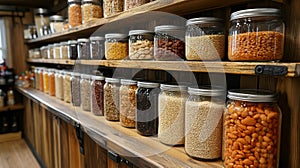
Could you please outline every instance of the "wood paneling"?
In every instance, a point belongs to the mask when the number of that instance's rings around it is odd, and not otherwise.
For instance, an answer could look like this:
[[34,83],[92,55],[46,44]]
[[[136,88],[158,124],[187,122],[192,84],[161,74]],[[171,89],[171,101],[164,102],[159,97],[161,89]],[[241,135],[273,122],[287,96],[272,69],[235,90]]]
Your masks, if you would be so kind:
[[25,108],[23,122],[23,128],[25,136],[26,136],[31,144],[32,145],[34,145],[34,124],[33,126],[34,122],[32,108],[31,104],[31,100],[25,97],[24,98],[24,102]]
[[79,143],[77,138],[76,131],[72,125],[68,124],[68,128],[69,150],[69,166],[72,168],[80,168],[83,163],[84,165],[84,160],[82,160],[80,152]]
[[64,121],[59,119],[60,125],[60,134],[61,154],[61,166],[62,168],[66,168],[71,167],[69,163],[69,147],[70,149],[69,142],[69,137],[68,124]]

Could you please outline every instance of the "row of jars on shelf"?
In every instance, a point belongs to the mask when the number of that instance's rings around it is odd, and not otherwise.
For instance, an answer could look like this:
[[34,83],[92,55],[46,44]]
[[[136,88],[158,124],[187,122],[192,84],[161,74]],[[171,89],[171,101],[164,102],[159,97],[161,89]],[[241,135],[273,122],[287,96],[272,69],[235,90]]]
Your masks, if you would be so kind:
[[160,142],[169,145],[184,145],[186,153],[193,158],[204,159],[217,159],[223,157],[225,167],[231,167],[234,165],[239,165],[243,167],[277,167],[278,163],[281,121],[281,112],[276,102],[277,98],[273,92],[262,90],[232,90],[228,91],[228,99],[227,106],[224,111],[225,101],[225,90],[219,87],[202,87],[198,88],[149,82],[143,82],[126,79],[109,78],[73,72],[54,70],[48,70],[41,68],[35,68],[36,88],[75,106],[80,106],[83,111],[91,112],[96,115],[103,116],[110,121],[119,121],[122,126],[130,128],[135,128],[139,134],[146,136],[157,136]]
[[[187,28],[174,25],[163,25],[155,27],[155,32],[147,30],[131,30],[128,35],[126,34],[115,33],[105,34],[105,38],[98,36],[90,37],[90,39],[82,38],[75,41],[61,42],[61,48],[68,46],[68,58],[75,59],[101,59],[105,57],[108,60],[132,59],[133,60],[139,59],[146,60],[183,60],[181,59],[192,60],[209,61],[224,60],[226,44],[224,32],[224,24],[222,19],[211,17],[202,17],[188,20],[186,24]],[[279,19],[280,13],[279,9],[265,8],[260,8],[234,12],[231,16],[231,26],[229,30],[228,43],[228,59],[231,61],[278,61],[282,59],[284,43],[284,23]],[[54,51],[54,58],[63,58],[66,54],[59,57],[55,57]],[[252,20],[244,20],[251,16]],[[54,44],[54,48],[60,44]],[[51,54],[47,58],[53,58]]]

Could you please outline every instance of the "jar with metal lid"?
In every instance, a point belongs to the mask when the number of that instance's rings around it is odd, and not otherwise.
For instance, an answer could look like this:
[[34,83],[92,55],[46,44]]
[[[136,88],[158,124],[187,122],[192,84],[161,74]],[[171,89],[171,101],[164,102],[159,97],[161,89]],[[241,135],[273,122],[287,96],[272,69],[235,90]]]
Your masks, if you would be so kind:
[[185,38],[186,58],[188,60],[197,60],[202,61],[200,60],[207,61],[220,60],[224,59],[225,51],[225,44],[224,25],[223,20],[218,18],[212,17],[202,17],[200,18],[195,18],[188,20],[186,24],[187,26],[186,34]]
[[105,78],[104,93],[104,115],[107,120],[112,121],[119,121],[119,87],[120,89],[119,83],[119,79],[113,78]]
[[85,60],[90,59],[90,52],[89,43],[89,39],[85,38],[81,38],[77,40],[78,46],[77,44],[78,52],[77,50],[78,54],[78,59],[80,59]]
[[104,58],[105,51],[104,42],[105,38],[103,37],[97,36],[93,36],[89,38],[90,42],[90,55],[92,60],[100,60]]
[[83,0],[82,3],[81,7],[82,9],[82,23],[86,23],[90,21],[95,19],[100,18],[102,17],[103,9],[102,10],[102,5],[99,0]]
[[278,61],[282,59],[283,55],[284,41],[284,37],[285,29],[284,24],[281,18],[281,13],[279,9],[269,8],[257,8],[255,9],[250,9],[238,11],[231,14],[230,23],[228,42],[228,59],[232,61]]
[[129,58],[132,59],[141,59],[146,60],[153,59],[154,49],[154,32],[147,30],[133,30],[129,31]]
[[125,127],[132,128],[134,128],[136,124],[135,122],[136,110],[137,110],[136,105],[136,98],[135,94],[137,89],[137,82],[133,80],[122,79],[121,81],[120,94],[119,92],[120,98],[119,97],[120,103],[120,124]]
[[49,80],[48,71],[49,70],[45,69],[43,71],[43,91],[48,94],[49,92]]
[[60,59],[61,55],[60,57],[60,43],[54,43],[53,46],[53,55],[54,59]]
[[82,110],[85,111],[90,111],[91,109],[90,92],[90,88],[91,76],[86,74],[82,74],[81,76],[80,85],[80,96],[81,100],[80,105]]
[[40,81],[39,86],[39,90],[43,92],[44,90],[44,79],[43,74],[44,68],[39,68],[38,72]]
[[105,37],[106,38],[105,45],[105,56],[107,60],[120,60],[126,58],[128,55],[128,39],[126,34],[112,33],[114,34],[106,34]]
[[159,124],[158,135],[158,139],[163,143],[169,145],[183,145],[184,143],[184,119],[185,107],[185,103],[187,96],[187,87],[185,86],[171,85],[161,84],[161,88],[160,86],[161,91],[159,95],[158,102]]
[[125,0],[124,5],[124,11],[128,10],[129,9],[137,7],[147,3],[151,1],[149,0]]
[[37,67],[34,68],[35,82],[35,89],[39,90],[40,80],[40,79],[39,76],[40,78],[39,73],[39,68]]
[[68,43],[68,58],[74,60],[76,60],[78,58],[77,45],[77,41],[75,40],[69,40]]
[[157,60],[180,60],[184,59],[185,55],[184,30],[184,28],[179,26],[171,25],[163,25],[161,26],[156,26],[155,28],[154,47],[154,58]]
[[80,26],[82,23],[82,17],[81,4],[81,0],[68,0],[68,17],[69,25],[72,29],[72,27]]
[[53,44],[49,44],[48,46],[47,55],[48,55],[48,59],[53,59],[54,57],[54,45]]
[[55,70],[53,69],[49,69],[48,72],[49,89],[49,95],[51,96],[55,96]]
[[52,15],[54,16],[50,16],[50,27],[51,33],[53,33],[62,32],[63,30],[63,26],[64,18],[62,16],[58,15]]
[[[223,125],[224,129],[223,133],[224,139],[224,163],[225,167],[239,166],[244,167],[279,167],[279,155],[281,128],[281,111],[277,103],[277,97],[274,92],[266,90],[244,89],[232,90],[228,91],[228,98],[227,107],[224,113]],[[250,151],[245,154],[244,151]],[[240,154],[244,152],[244,156]]]
[[60,58],[63,59],[68,59],[68,43],[66,40],[65,42],[61,42],[60,45]]
[[138,88],[136,92],[136,105],[137,109],[136,118],[136,128],[138,133],[144,136],[150,136],[157,135],[158,129],[158,95],[160,91],[159,87],[160,85],[159,83],[143,82],[138,82]]
[[34,10],[34,18],[37,31],[38,37],[41,37],[48,34],[49,33],[45,31],[45,29],[49,29],[49,11],[47,9],[39,8]]
[[71,76],[72,74],[71,81],[71,102],[73,106],[80,106],[81,104],[81,91],[80,86],[81,74],[79,73],[72,73]]
[[208,160],[221,158],[222,152],[222,117],[224,109],[225,103],[225,90],[217,87],[209,86],[204,86],[199,88],[188,88],[189,95],[186,102],[185,107],[185,150],[187,154],[191,157],[199,159],[208,159]]
[[64,90],[64,100],[66,103],[70,103],[71,101],[71,72],[65,71],[64,73],[63,80],[64,88],[63,86]]
[[63,86],[64,88],[63,83],[63,76],[62,71],[58,70],[57,70],[55,74],[55,95],[58,99],[63,100],[63,89],[64,91]]
[[91,89],[91,112],[95,115],[99,116],[103,116],[104,114],[104,92],[105,78],[102,76],[92,76],[91,86],[90,91]]
[[40,49],[41,54],[41,58],[46,59],[48,58],[48,47],[46,46],[42,46]]

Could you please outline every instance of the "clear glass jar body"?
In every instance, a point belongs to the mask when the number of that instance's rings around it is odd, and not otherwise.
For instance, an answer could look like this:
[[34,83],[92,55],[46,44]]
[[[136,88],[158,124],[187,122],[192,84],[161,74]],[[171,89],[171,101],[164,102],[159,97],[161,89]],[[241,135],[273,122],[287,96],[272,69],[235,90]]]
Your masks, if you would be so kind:
[[[224,155],[224,163],[225,167],[239,166],[268,167],[279,167],[279,156],[281,125],[281,111],[276,102],[257,102],[254,98],[254,102],[231,99],[228,95],[227,107],[224,113],[223,125],[224,129],[223,133],[224,139],[223,145]],[[257,95],[257,99],[261,99],[262,94]],[[245,155],[241,155],[244,151],[250,151]]]
[[49,71],[45,70],[43,72],[43,90],[45,93],[49,93],[49,81],[48,72]]
[[119,88],[120,88],[118,79],[113,79],[113,81],[108,78],[106,78],[106,82],[104,86],[104,115],[106,119],[106,120],[113,121],[119,121]]
[[43,73],[43,69],[39,69],[38,74],[39,72],[39,77],[40,81],[39,86],[39,90],[43,92],[44,90],[44,80]]
[[35,89],[39,90],[40,82],[39,69],[37,68],[34,69],[35,81]]
[[104,12],[104,17],[108,17],[123,11],[124,4],[124,0],[103,0]]
[[48,74],[49,86],[49,95],[51,96],[55,96],[55,74],[53,70],[49,70]]
[[104,77],[100,76],[101,77],[96,76],[98,77],[92,77],[91,86],[91,112],[95,115],[99,116],[103,116],[104,114],[104,88],[105,82]]
[[53,59],[54,57],[54,45],[50,44],[49,46],[48,44],[47,56],[48,54],[48,59]]
[[228,59],[231,61],[277,61],[281,60],[283,56],[284,40],[284,24],[279,15],[277,16],[264,16],[262,15],[258,16],[254,13],[252,18],[250,14],[249,17],[245,17],[241,18],[231,19],[229,31],[228,42]]
[[146,85],[139,82],[138,84],[138,88],[136,92],[136,103],[137,108],[136,119],[136,128],[138,133],[144,136],[152,136],[157,135],[158,129],[158,95],[160,91],[159,86],[159,84],[155,84],[155,85],[151,83],[149,87],[149,83]]
[[128,10],[129,9],[140,6],[149,2],[151,1],[149,0],[125,0],[124,5],[124,11]]
[[49,27],[50,20],[48,15],[48,11],[46,9],[42,9],[40,8],[33,11],[35,12],[34,19],[37,31],[38,37],[42,37],[43,36],[48,34],[46,33],[45,35],[43,27]]
[[135,122],[136,116],[135,118],[137,108],[136,107],[136,98],[135,94],[137,89],[137,85],[136,82],[132,81],[127,82],[122,80],[121,80],[120,95],[120,124],[125,127],[132,128],[134,128],[136,124]]
[[105,54],[105,49],[104,38],[102,37],[90,37],[90,55],[92,60],[100,60],[104,58]]
[[90,84],[91,80],[89,75],[81,75],[80,86],[80,95],[81,101],[80,105],[82,110],[85,111],[90,111],[91,109],[90,92]]
[[103,0],[103,15],[104,17],[108,17],[112,15],[113,14],[112,10],[113,0]]
[[62,32],[63,30],[63,25],[64,21],[62,16],[56,15],[54,15],[50,17],[50,27],[51,33],[55,33]]
[[76,60],[78,57],[77,45],[77,41],[73,40],[69,40],[71,41],[68,41],[68,58],[72,60]]
[[163,143],[169,145],[183,145],[184,143],[184,119],[185,107],[185,103],[187,96],[186,88],[182,87],[182,89],[178,88],[180,90],[172,90],[173,86],[169,88],[169,85],[162,85],[161,88],[161,93],[159,94],[158,101],[159,124],[158,131],[158,139]]
[[72,29],[72,27],[80,26],[82,23],[82,18],[81,5],[81,1],[79,0],[69,0],[68,3],[68,17],[69,25]]
[[78,73],[73,73],[71,79],[71,96],[72,94],[71,102],[73,106],[78,106],[78,108],[81,104],[81,95],[80,82],[81,78],[80,80],[80,74]]
[[55,75],[55,95],[58,99],[63,100],[63,89],[64,91],[63,86],[64,88],[63,81],[63,76],[62,72],[58,71],[57,71]]
[[41,58],[47,59],[48,57],[48,47],[46,46],[44,46],[40,48],[41,54]]
[[204,60],[204,61],[208,60],[209,61],[220,60],[224,59],[225,51],[225,43],[224,26],[221,19],[215,18],[204,17],[200,18],[191,19],[187,21],[187,27],[185,39],[186,57],[187,60],[195,60],[199,61]]
[[154,56],[155,60],[181,60],[185,58],[185,44],[183,38],[184,40],[184,33],[183,29],[177,26],[169,25],[165,25],[167,26],[158,26],[155,28],[154,47]]
[[88,0],[88,1],[83,0],[81,7],[82,9],[82,23],[86,23],[90,21],[95,19],[103,17],[102,16],[103,10],[101,4],[97,3],[97,1],[92,1]]
[[143,31],[139,30],[139,31],[134,32],[131,34],[132,31],[129,32],[130,35],[129,40],[129,59],[133,59],[132,60],[136,59],[149,60],[153,59],[154,49],[154,33],[149,31]]
[[64,90],[64,100],[66,103],[70,103],[71,101],[71,76],[70,72],[65,72],[64,75],[63,80],[64,88],[63,86]]
[[61,58],[60,51],[60,44],[59,43],[55,43],[53,46],[53,58],[56,59],[60,59]]
[[106,38],[105,45],[105,56],[107,60],[120,60],[126,58],[128,55],[128,42],[127,38]]
[[90,59],[90,51],[89,40],[87,39],[78,39],[77,41],[78,43],[77,48],[78,52],[77,50],[78,54],[78,59],[80,59],[85,60]]
[[68,59],[68,42],[61,42],[60,45],[60,58],[63,59]]
[[33,57],[31,58],[38,59],[36,58],[41,58],[41,55],[40,50],[41,49],[37,48],[33,50]]

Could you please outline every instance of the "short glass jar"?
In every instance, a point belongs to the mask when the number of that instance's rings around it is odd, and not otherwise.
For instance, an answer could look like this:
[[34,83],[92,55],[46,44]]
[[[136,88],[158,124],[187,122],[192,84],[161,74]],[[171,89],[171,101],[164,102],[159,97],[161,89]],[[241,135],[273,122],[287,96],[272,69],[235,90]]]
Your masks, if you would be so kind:
[[37,58],[41,58],[41,55],[40,48],[36,48],[33,50],[33,54],[32,58],[37,59]]
[[102,4],[99,3],[99,0],[83,0],[82,3],[81,7],[82,9],[82,23],[86,23],[90,21],[95,19],[103,17],[102,16],[103,11],[102,7]]
[[[223,125],[224,129],[223,133],[224,139],[224,164],[226,167],[239,166],[244,167],[248,166],[259,167],[279,167],[280,135],[281,137],[281,118],[282,116],[281,111],[277,103],[277,96],[272,91],[262,90],[240,89],[242,90],[232,90],[228,91],[228,98],[227,107],[224,113]],[[241,155],[244,151],[248,151],[245,156]]]
[[49,80],[48,71],[49,70],[45,69],[43,71],[43,91],[48,94],[49,92]]
[[40,48],[41,54],[41,58],[46,59],[48,58],[48,47],[47,46],[43,46]]
[[54,59],[60,59],[61,58],[60,51],[60,43],[54,43],[53,46],[53,55]]
[[210,86],[204,87],[205,86],[198,88],[188,88],[189,95],[186,102],[185,109],[185,150],[188,155],[193,158],[201,159],[205,159],[209,160],[221,158],[222,152],[222,119],[225,103],[225,91],[219,88]]
[[82,20],[81,5],[81,0],[68,0],[68,17],[69,25],[72,29],[72,27],[80,26],[82,24]]
[[148,60],[153,59],[154,49],[154,32],[146,30],[132,30],[130,31],[129,32],[129,59],[133,59],[131,60],[137,59]]
[[212,17],[202,17],[200,18],[195,18],[188,20],[186,24],[187,26],[186,34],[185,38],[186,58],[187,60],[208,61],[213,61],[220,60],[224,59],[225,51],[225,44],[224,25],[223,20],[218,18]]
[[81,74],[76,72],[71,74],[71,102],[73,106],[78,106],[78,108],[81,104],[81,91],[80,86]]
[[126,58],[128,55],[128,39],[126,34],[112,33],[114,34],[106,34],[105,37],[106,41],[105,42],[105,56],[107,60],[120,60]]
[[106,120],[113,121],[119,121],[119,87],[120,89],[119,83],[119,79],[113,78],[105,78],[104,93],[104,115],[106,119]]
[[77,41],[75,40],[69,40],[68,43],[68,58],[72,60],[76,60],[78,58],[77,45]]
[[63,76],[62,71],[58,70],[57,70],[55,74],[55,95],[58,99],[63,100],[63,89],[64,91],[63,86],[64,88],[63,81]]
[[80,96],[81,100],[80,105],[82,110],[85,111],[90,111],[91,109],[90,92],[90,88],[91,76],[86,74],[81,74],[80,87]]
[[136,128],[138,133],[144,136],[152,136],[157,135],[158,129],[158,95],[160,91],[159,87],[160,85],[159,83],[143,82],[138,82],[138,88],[136,92],[136,105],[137,109],[136,118]]
[[90,59],[90,52],[89,43],[89,39],[85,38],[81,38],[77,40],[78,45],[77,46],[78,50],[77,48],[78,52],[77,50],[78,54],[78,59],[85,60]]
[[66,103],[70,103],[71,101],[71,72],[67,71],[64,71],[64,75],[63,80],[64,88],[63,86],[64,90],[64,100]]
[[95,115],[99,116],[103,116],[104,114],[104,90],[105,78],[102,76],[92,76],[91,86],[90,91],[91,89],[91,112]]
[[48,55],[48,59],[53,59],[54,57],[54,45],[53,44],[49,44],[48,46],[47,55]]
[[105,52],[105,47],[104,43],[105,39],[104,37],[96,36],[92,36],[89,38],[90,42],[90,58],[93,60],[100,60],[104,58]]
[[128,10],[129,9],[137,7],[147,3],[151,1],[149,0],[125,0],[124,5],[124,11]]
[[228,41],[228,59],[231,61],[278,61],[282,59],[283,55],[284,41],[284,37],[285,29],[284,24],[281,18],[281,13],[279,9],[269,8],[258,8],[254,9],[250,9],[238,11],[231,14]]
[[180,60],[184,59],[185,55],[184,30],[184,28],[179,26],[171,25],[163,25],[161,26],[156,26],[155,28],[154,47],[154,58],[157,60]]
[[121,79],[121,85],[119,94],[120,96],[119,101],[120,99],[120,124],[125,127],[132,128],[134,128],[136,124],[135,122],[136,116],[135,118],[137,108],[136,107],[136,98],[135,94],[137,89],[137,82],[133,80]]
[[49,95],[51,96],[55,96],[55,69],[49,69],[48,72],[49,89]]
[[39,68],[38,72],[40,81],[39,86],[39,90],[43,92],[44,90],[44,79],[43,74],[44,68]]
[[64,18],[62,16],[58,15],[52,15],[54,16],[50,16],[50,27],[51,33],[55,33],[62,32],[63,30],[63,26]]
[[63,59],[68,59],[68,43],[66,40],[65,42],[61,42],[60,45],[60,58]]

